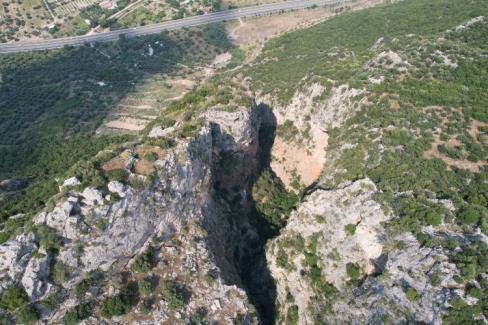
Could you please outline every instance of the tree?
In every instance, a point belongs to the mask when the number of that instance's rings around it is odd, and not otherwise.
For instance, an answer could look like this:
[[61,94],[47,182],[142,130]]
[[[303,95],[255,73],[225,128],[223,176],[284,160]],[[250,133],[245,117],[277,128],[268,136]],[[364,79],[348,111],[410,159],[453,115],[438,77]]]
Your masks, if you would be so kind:
[[481,216],[479,210],[473,205],[469,205],[461,209],[457,216],[458,220],[462,222],[464,224],[469,224],[469,225],[473,224],[477,224],[479,221]]

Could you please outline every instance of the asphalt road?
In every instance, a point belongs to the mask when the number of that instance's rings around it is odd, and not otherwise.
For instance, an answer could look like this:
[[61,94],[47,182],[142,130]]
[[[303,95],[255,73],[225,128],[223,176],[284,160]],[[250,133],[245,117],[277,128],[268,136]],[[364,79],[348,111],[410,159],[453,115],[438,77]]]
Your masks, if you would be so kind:
[[223,11],[196,16],[155,24],[88,35],[35,41],[27,41],[11,43],[0,43],[0,53],[11,53],[60,48],[67,46],[79,46],[86,43],[97,42],[106,42],[118,40],[121,34],[127,37],[133,37],[159,33],[163,31],[203,25],[211,23],[237,19],[242,18],[294,10],[308,8],[314,6],[322,6],[336,4],[345,0],[291,0],[284,2],[247,7],[236,9]]

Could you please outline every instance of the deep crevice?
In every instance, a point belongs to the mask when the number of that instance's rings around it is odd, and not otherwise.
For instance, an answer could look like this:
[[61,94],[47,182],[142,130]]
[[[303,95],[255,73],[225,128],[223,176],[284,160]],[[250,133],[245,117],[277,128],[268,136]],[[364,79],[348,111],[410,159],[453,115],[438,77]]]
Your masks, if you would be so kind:
[[[251,302],[256,308],[261,324],[267,325],[275,323],[275,304],[277,295],[274,280],[268,268],[265,251],[266,242],[276,236],[279,230],[268,221],[259,211],[256,203],[251,195],[253,186],[263,171],[270,171],[271,151],[275,138],[276,124],[276,118],[268,106],[262,104],[254,108],[254,112],[258,117],[260,124],[257,144],[247,152],[237,152],[223,153],[216,164],[214,172],[215,177],[214,184],[215,201],[220,203],[224,208],[227,221],[231,230],[228,241],[233,247],[216,247],[224,242],[220,239],[215,239],[213,245],[215,255],[228,255],[224,257],[217,257],[217,265],[222,269],[232,269],[237,275],[237,279],[231,274],[221,274],[225,283],[238,285],[246,291]],[[220,132],[219,126],[213,132]]]

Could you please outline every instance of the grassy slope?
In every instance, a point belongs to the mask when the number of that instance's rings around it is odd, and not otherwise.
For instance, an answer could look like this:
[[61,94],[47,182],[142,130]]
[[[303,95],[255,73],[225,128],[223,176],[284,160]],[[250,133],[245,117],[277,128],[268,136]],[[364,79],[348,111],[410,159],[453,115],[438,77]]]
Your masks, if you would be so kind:
[[[257,59],[258,63],[270,58],[275,59],[264,64],[259,64],[250,70],[249,74],[253,79],[255,88],[267,92],[275,92],[284,100],[288,100],[304,76],[329,76],[333,80],[354,81],[355,75],[369,58],[370,54],[369,48],[381,37],[387,36],[391,38],[407,34],[430,35],[440,32],[457,25],[470,18],[476,17],[488,12],[488,2],[481,0],[459,1],[444,0],[424,1],[412,1],[408,0],[395,5],[385,6],[363,11],[343,14],[322,24],[317,25],[302,32],[291,33],[269,42],[265,47],[263,52]],[[338,62],[333,58],[329,57],[327,53],[344,50],[351,51],[354,55],[344,62]]]
[[[391,235],[408,231],[414,233],[423,245],[442,248],[461,271],[460,283],[466,284],[466,292],[472,291],[473,284],[482,288],[476,294],[481,298],[478,304],[468,306],[458,298],[445,317],[446,323],[474,322],[474,317],[482,313],[487,316],[488,284],[481,274],[488,271],[486,256],[488,246],[475,238],[461,245],[461,252],[454,252],[456,239],[430,236],[422,232],[422,226],[431,225],[437,227],[441,224],[457,232],[472,234],[478,228],[488,234],[487,183],[488,170],[484,166],[477,172],[446,165],[445,159],[426,159],[425,152],[430,149],[435,137],[460,143],[444,154],[459,161],[482,162],[488,158],[485,127],[477,138],[471,136],[469,129],[473,121],[488,123],[488,60],[485,54],[488,37],[488,23],[480,24],[468,29],[450,33],[446,31],[474,17],[488,16],[488,1],[437,0],[433,1],[406,0],[396,4],[342,15],[306,30],[294,32],[269,42],[255,65],[248,68],[246,74],[252,78],[256,90],[273,94],[286,104],[296,90],[313,82],[329,85],[328,78],[336,85],[347,83],[353,87],[367,89],[369,103],[343,126],[329,131],[330,136],[328,160],[326,171],[331,186],[346,180],[368,177],[374,181],[382,192],[377,198],[392,207],[398,217],[387,226]],[[393,68],[366,69],[365,64],[384,50],[393,50],[410,63],[409,73],[404,76]],[[457,68],[445,66],[435,51],[440,51],[458,62]],[[451,213],[441,204],[431,199],[450,199],[457,209]],[[368,77],[380,75],[386,78],[382,84],[374,85],[368,82]],[[381,37],[385,38],[377,50],[372,47]],[[355,148],[340,150],[343,144],[355,144]],[[439,106],[438,110],[427,110],[431,106]],[[338,167],[346,171],[337,172]]]

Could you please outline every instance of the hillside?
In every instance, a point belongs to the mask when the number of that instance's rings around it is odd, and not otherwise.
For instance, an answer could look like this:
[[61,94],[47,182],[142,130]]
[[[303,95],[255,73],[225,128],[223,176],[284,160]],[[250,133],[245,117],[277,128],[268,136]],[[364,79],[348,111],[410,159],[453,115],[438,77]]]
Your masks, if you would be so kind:
[[[94,324],[405,324],[485,324],[488,320],[488,45],[488,3],[483,0],[405,0],[356,11],[336,10],[337,15],[312,26],[298,29],[241,49],[227,41],[222,25],[90,47],[0,57],[1,74],[0,99],[2,139],[0,157],[2,188],[0,204],[0,313],[1,323]],[[144,109],[130,118],[144,120],[139,130],[108,130],[107,118],[123,118],[132,104]],[[208,76],[197,68],[209,64],[222,51],[229,65]],[[192,86],[184,89],[164,86],[189,79]]]

